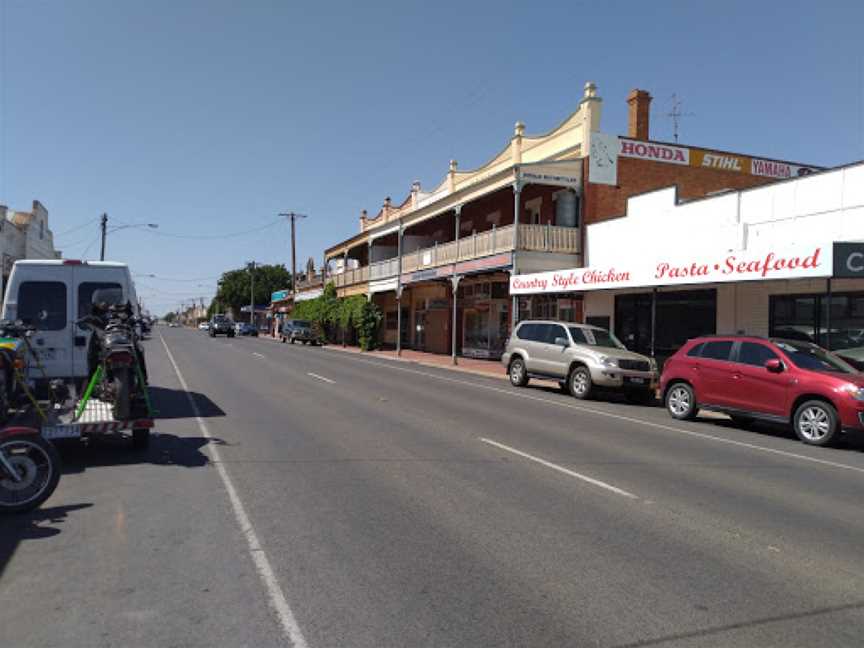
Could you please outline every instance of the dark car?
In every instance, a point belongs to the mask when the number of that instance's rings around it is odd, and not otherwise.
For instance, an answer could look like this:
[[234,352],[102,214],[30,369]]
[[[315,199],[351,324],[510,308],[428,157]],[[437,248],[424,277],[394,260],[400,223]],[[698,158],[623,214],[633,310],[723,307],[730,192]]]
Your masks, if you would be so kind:
[[210,337],[215,337],[216,335],[223,334],[230,338],[235,336],[234,326],[232,321],[223,315],[216,315],[211,319],[209,327],[209,333]]
[[288,341],[293,344],[297,341],[314,345],[318,344],[318,338],[314,333],[310,322],[302,320],[286,320],[282,325],[280,335],[281,343]]
[[258,336],[258,329],[248,323],[241,323],[237,325],[236,333],[242,336]]
[[791,425],[799,439],[807,444],[825,446],[836,441],[842,431],[864,431],[864,375],[837,356],[811,343],[795,340],[741,336],[715,336],[691,339],[665,363],[661,378],[661,389],[667,409],[675,419],[693,418],[700,408],[729,414],[736,423],[745,426],[756,419]]

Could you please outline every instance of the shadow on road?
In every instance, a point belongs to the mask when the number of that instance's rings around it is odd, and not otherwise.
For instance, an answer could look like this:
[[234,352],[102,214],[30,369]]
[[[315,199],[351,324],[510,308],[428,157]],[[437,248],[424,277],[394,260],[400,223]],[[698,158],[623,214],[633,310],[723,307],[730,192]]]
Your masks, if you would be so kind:
[[[149,392],[152,403],[157,412],[156,419],[178,419],[195,417],[196,413],[191,406],[186,391],[150,386]],[[195,392],[188,392],[196,406],[198,410],[197,415],[203,418],[208,418],[225,416],[225,412],[208,397],[203,394]]]
[[[777,424],[766,422],[754,421],[745,427],[727,418],[710,418],[700,413],[693,422],[718,428],[746,430],[754,433],[754,440],[760,436],[782,439],[797,440],[795,433],[788,425]],[[622,393],[606,392],[597,395],[593,402],[606,402],[626,406],[630,411],[624,410],[615,413],[624,416],[638,417],[641,410],[666,409],[659,400],[646,405],[629,403]],[[864,433],[849,433],[841,436],[836,447],[843,450],[860,452],[864,453]],[[562,390],[556,386],[540,384],[532,385],[528,388],[548,394],[562,395]],[[676,423],[670,416],[669,425]],[[581,402],[574,399],[574,404]],[[590,405],[591,400],[585,404]]]
[[153,435],[149,448],[145,451],[134,451],[130,439],[124,436],[107,436],[92,439],[86,443],[75,441],[57,442],[57,446],[63,460],[63,474],[79,473],[91,468],[108,466],[148,464],[194,468],[206,466],[210,461],[209,457],[202,452],[203,447],[209,444],[226,445],[222,440],[203,437],[180,437],[170,434]]
[[69,513],[91,507],[92,503],[77,504],[43,508],[24,514],[0,516],[0,576],[1,578],[6,566],[20,543],[29,540],[36,540],[48,538],[58,535],[62,530],[59,526],[66,518]]

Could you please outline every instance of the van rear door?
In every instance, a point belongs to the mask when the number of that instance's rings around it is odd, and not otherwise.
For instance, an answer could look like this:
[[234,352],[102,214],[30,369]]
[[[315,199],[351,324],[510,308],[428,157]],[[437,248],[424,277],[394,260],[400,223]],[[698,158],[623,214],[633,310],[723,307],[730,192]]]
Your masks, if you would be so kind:
[[[73,297],[73,302],[77,310],[75,318],[79,319],[91,314],[92,299],[93,293],[97,290],[113,288],[123,290],[125,299],[129,296],[120,281],[124,276],[114,268],[105,269],[80,266],[75,268],[74,279],[72,283]],[[74,376],[88,376],[88,354],[90,338],[94,333],[77,329],[73,334],[72,359],[72,368]]]
[[[61,266],[46,266],[39,268],[38,279],[21,281],[17,287],[17,303],[16,318],[37,328],[32,338],[33,345],[49,377],[72,376],[73,364],[72,350],[75,315],[72,308],[73,301],[71,291],[68,268]],[[32,375],[39,378],[38,369]]]

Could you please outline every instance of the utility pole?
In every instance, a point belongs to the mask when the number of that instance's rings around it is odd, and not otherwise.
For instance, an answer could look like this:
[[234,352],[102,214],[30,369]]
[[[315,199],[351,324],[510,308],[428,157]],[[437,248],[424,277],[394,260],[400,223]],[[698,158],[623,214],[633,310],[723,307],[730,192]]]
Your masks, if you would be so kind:
[[107,233],[107,222],[108,220],[107,213],[103,213],[101,217],[101,249],[100,260],[104,261],[105,259],[106,237]]
[[307,218],[307,215],[291,212],[286,213],[281,213],[278,215],[290,219],[291,229],[291,251],[292,261],[291,284],[292,294],[296,297],[296,256],[295,233],[295,220],[300,219]]
[[250,265],[250,325],[254,327],[254,313],[255,309],[254,290],[254,278],[255,262],[251,260]]

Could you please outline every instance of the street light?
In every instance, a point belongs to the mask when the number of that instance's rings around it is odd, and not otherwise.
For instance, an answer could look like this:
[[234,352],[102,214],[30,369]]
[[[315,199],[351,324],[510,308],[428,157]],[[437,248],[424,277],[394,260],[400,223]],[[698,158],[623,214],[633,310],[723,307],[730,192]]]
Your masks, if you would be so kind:
[[[103,213],[101,220],[101,247],[100,260],[104,262],[105,258],[106,238],[108,233],[107,226],[108,218],[107,213]],[[159,227],[159,225],[154,223],[136,223],[134,224],[130,224],[120,225],[112,228],[110,232],[115,232],[123,229],[134,228],[150,228],[155,229]]]

